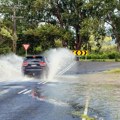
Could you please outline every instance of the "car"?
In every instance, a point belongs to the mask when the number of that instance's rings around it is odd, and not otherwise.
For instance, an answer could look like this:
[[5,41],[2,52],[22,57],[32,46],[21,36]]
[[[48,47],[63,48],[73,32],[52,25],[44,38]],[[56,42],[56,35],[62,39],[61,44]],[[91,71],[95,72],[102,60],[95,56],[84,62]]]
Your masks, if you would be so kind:
[[48,72],[48,67],[47,62],[45,57],[41,55],[28,55],[30,56],[26,56],[23,61],[22,66],[22,73],[25,75],[29,76],[38,77],[43,76],[41,75],[47,76]]

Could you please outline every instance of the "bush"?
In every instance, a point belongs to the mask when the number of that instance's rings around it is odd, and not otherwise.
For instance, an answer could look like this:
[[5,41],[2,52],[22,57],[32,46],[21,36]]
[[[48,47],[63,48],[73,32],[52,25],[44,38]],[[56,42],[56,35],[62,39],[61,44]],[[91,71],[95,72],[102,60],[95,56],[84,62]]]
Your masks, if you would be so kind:
[[2,47],[4,48],[0,48],[0,54],[6,54],[11,52],[11,49],[8,47]]
[[108,56],[109,59],[115,59],[116,54],[114,53],[109,53]]
[[120,53],[116,52],[112,52],[108,54],[108,58],[111,59],[116,59],[120,58]]
[[119,58],[120,60],[120,53],[118,52],[112,52],[110,53],[102,53],[96,54],[98,53],[92,53],[87,56],[87,59],[115,59],[117,61]]

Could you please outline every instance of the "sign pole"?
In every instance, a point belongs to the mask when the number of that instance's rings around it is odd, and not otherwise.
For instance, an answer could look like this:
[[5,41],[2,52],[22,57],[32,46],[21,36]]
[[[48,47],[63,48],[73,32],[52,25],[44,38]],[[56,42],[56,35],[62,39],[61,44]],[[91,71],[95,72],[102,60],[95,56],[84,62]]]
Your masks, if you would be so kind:
[[30,44],[23,44],[23,46],[25,50],[25,56],[27,56],[27,51],[30,46]]
[[27,56],[27,49],[25,55]]

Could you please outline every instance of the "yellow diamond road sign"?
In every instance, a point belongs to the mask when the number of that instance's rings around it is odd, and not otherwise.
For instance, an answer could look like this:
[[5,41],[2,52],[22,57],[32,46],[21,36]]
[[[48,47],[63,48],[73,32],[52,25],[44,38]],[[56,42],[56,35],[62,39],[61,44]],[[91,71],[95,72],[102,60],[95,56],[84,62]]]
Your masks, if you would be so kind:
[[79,55],[84,55],[82,56],[87,55],[88,55],[88,51],[86,50],[73,50],[73,54],[76,55],[81,56]]
[[77,55],[81,55],[82,54],[81,51],[77,51],[77,53],[76,51]]

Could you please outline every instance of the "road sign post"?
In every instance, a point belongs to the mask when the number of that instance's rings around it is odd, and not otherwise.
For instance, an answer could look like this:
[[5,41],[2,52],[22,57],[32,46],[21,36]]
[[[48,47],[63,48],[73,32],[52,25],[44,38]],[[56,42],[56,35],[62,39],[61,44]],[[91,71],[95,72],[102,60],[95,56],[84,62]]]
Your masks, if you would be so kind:
[[27,57],[27,51],[30,46],[30,44],[23,44],[23,46],[25,50],[25,54]]
[[27,56],[27,50],[24,51],[26,51],[25,55]]

